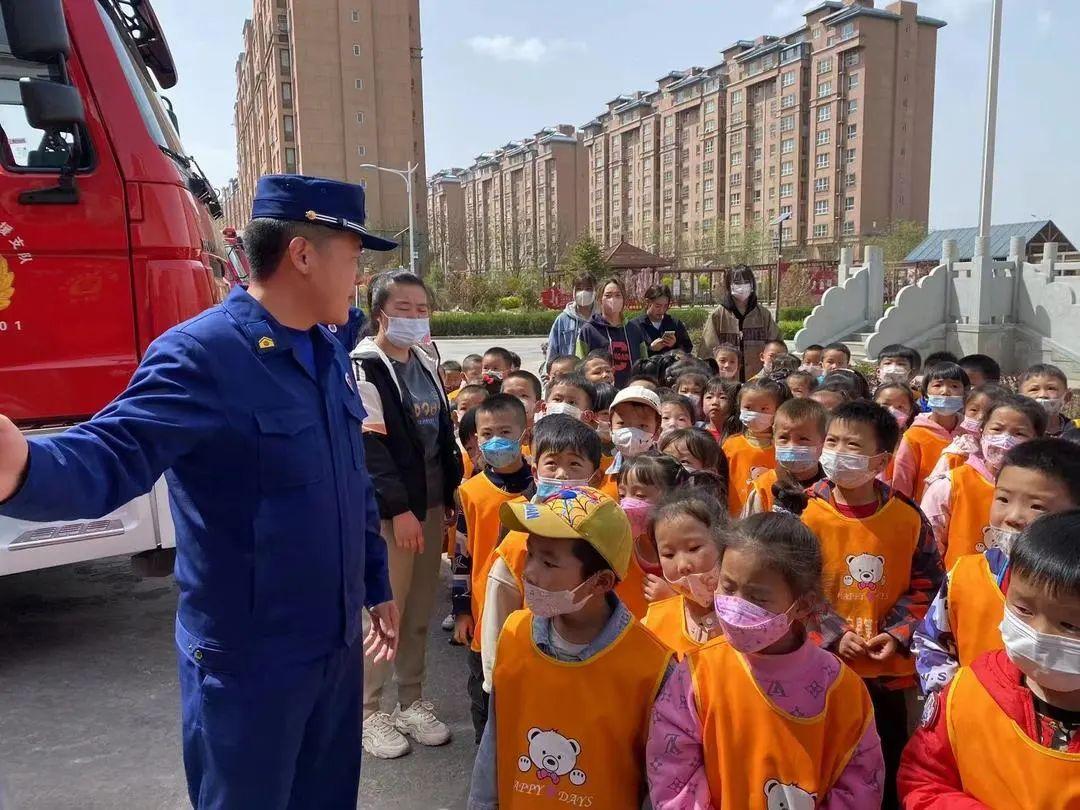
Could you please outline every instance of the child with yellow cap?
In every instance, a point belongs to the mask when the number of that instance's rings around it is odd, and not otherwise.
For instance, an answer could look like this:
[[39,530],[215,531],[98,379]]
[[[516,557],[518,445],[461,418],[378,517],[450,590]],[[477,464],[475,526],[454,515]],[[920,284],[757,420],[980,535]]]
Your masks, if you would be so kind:
[[645,742],[652,703],[671,670],[671,652],[635,619],[614,593],[615,584],[626,575],[632,552],[631,524],[617,502],[598,490],[585,486],[563,489],[540,503],[504,503],[500,519],[507,528],[528,534],[524,582],[525,609],[508,617],[498,643],[488,720],[475,762],[468,806],[476,810],[524,806],[638,808],[647,794],[645,778]]

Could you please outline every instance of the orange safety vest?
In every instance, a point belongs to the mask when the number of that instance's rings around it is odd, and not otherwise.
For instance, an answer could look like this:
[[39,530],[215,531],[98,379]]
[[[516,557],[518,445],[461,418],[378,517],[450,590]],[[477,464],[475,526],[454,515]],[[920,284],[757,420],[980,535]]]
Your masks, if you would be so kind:
[[946,701],[947,730],[964,794],[982,802],[988,807],[1003,810],[1017,808],[1080,808],[1080,754],[1061,752],[1044,747],[1028,736],[1022,728],[1005,713],[981,683],[973,669],[961,668],[951,683]]
[[913,449],[917,463],[912,500],[916,503],[920,503],[926,487],[926,479],[933,471],[939,458],[952,439],[947,437],[943,438],[939,434],[919,424],[910,428],[904,435],[903,440]]
[[674,651],[677,659],[681,660],[689,654],[707,645],[715,643],[726,643],[726,638],[722,635],[714,637],[703,643],[690,636],[686,622],[685,599],[681,594],[656,602],[650,603],[645,618],[641,621],[666,646]]
[[[911,577],[911,560],[919,542],[922,526],[921,513],[899,497],[893,497],[873,516],[863,519],[845,517],[828,501],[813,496],[801,518],[814,532],[821,543],[824,567],[823,580],[824,595],[838,615],[845,619],[859,636],[867,641],[882,632],[885,618],[898,600],[909,589]],[[912,675],[914,671],[913,658],[897,653],[887,661],[879,662],[864,656],[851,662],[852,668],[863,677]]]
[[752,487],[756,494],[755,498],[759,512],[771,512],[774,502],[772,487],[777,481],[777,473],[775,468],[767,471],[754,480]]
[[583,662],[560,662],[540,652],[532,637],[532,613],[517,610],[508,618],[499,639],[493,679],[496,724],[498,792],[500,809],[590,807],[600,810],[638,810],[644,797],[645,745],[651,708],[672,655],[653,635],[636,621],[631,621],[612,644]]
[[986,549],[982,546],[983,530],[989,523],[989,515],[995,489],[994,483],[987,481],[977,469],[967,463],[950,470],[951,488],[949,502],[949,522],[945,545],[944,563],[946,570],[951,570],[954,564],[963,556],[981,552]]
[[846,767],[874,717],[867,687],[851,669],[841,663],[839,675],[829,688],[822,713],[809,719],[792,716],[775,705],[761,690],[743,655],[727,644],[708,646],[689,655],[695,699],[702,726],[703,757],[713,806],[731,810],[770,808],[812,808],[821,804]]
[[772,445],[766,448],[759,447],[749,441],[745,435],[741,434],[729,438],[721,445],[729,465],[728,497],[729,514],[736,517],[740,515],[747,499],[752,484],[751,473],[754,468],[766,468],[771,469],[775,467],[775,452]]
[[[471,580],[471,607],[473,620],[476,626],[480,625],[487,578],[494,550],[499,540],[501,525],[499,514],[500,507],[507,502],[525,500],[520,494],[507,492],[495,486],[484,472],[462,484],[458,491],[459,498],[465,517],[468,542],[468,552],[472,559]],[[470,648],[475,652],[480,652],[480,633],[475,633]]]
[[644,594],[644,580],[645,574],[634,555],[632,553],[626,576],[618,582],[614,590],[619,598],[639,621],[643,619],[648,609],[648,603]]
[[999,627],[1003,617],[1006,598],[1000,588],[985,556],[981,554],[972,554],[960,558],[949,572],[947,605],[949,622],[957,647],[960,666],[969,666],[974,659],[985,652],[1003,649],[1004,645]]
[[504,562],[513,575],[520,591],[524,594],[523,574],[527,556],[527,542],[528,534],[520,531],[509,531],[503,538],[494,551]]

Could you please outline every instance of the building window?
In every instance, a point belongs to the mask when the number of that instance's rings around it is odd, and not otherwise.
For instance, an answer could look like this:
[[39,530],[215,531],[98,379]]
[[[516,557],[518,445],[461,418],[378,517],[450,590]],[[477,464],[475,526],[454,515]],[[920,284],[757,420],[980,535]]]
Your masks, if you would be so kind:
[[824,74],[828,73],[832,71],[832,62],[831,58],[826,58],[819,61],[818,66],[818,74]]
[[703,129],[704,133],[710,133],[716,130],[717,126],[717,122],[713,119],[710,119],[705,121]]
[[355,56],[360,56],[361,52],[360,45],[355,43],[352,47],[352,51]]
[[285,115],[283,118],[284,137],[289,140],[293,140],[295,136],[295,130],[294,117],[291,115]]
[[845,196],[844,210],[849,211],[854,210],[855,206],[855,196]]
[[704,149],[705,154],[711,154],[714,152],[715,144],[714,140],[711,139],[705,142]]
[[731,134],[730,143],[731,147],[735,147],[741,145],[743,141],[743,136],[742,132],[736,132]]
[[673,171],[665,171],[663,174],[663,184],[670,184],[673,180]]
[[831,135],[829,129],[821,129],[817,131],[816,140],[817,145],[825,145],[829,143]]
[[845,221],[843,225],[843,231],[844,235],[853,235],[855,232],[855,221]]
[[780,132],[788,132],[794,130],[794,116],[789,115],[781,118]]
[[792,205],[780,205],[779,212],[781,215],[786,214],[791,214],[792,210]]
[[796,103],[796,99],[795,94],[788,94],[783,96],[781,106],[785,109],[789,108],[794,107]]
[[852,67],[859,64],[859,53],[855,50],[847,52],[844,56],[844,65],[847,67]]
[[286,147],[284,151],[285,159],[285,172],[289,174],[295,174],[297,171],[297,162],[296,149],[292,147]]
[[789,176],[793,174],[793,161],[783,161],[781,164],[780,176]]
[[818,122],[826,122],[831,120],[831,106],[827,105],[818,108],[817,118]]
[[815,224],[813,231],[814,238],[823,238],[828,236],[828,224]]
[[846,162],[850,164],[856,162],[856,150],[853,148],[846,150]]
[[363,79],[356,78],[354,83],[355,89],[358,90],[362,90],[364,86]]
[[780,199],[788,198],[792,196],[793,188],[793,184],[789,183],[782,183],[780,186]]
[[713,211],[715,206],[714,198],[710,197],[704,200],[704,211]]
[[858,99],[853,99],[848,101],[848,105],[847,110],[849,115],[853,115],[857,113],[858,109]]
[[283,106],[287,106],[291,107],[293,98],[292,93],[292,87],[291,82],[283,82],[281,85]]
[[816,158],[816,167],[819,169],[828,168],[830,164],[829,153],[819,153]]
[[781,86],[786,88],[795,84],[795,72],[787,72],[782,75]]
[[855,139],[857,136],[857,124],[849,124],[847,128],[847,139]]
[[736,90],[732,92],[731,99],[731,104],[741,104],[743,101],[743,90]]
[[826,199],[815,201],[815,215],[820,216],[829,214],[829,201]]
[[856,33],[854,23],[849,22],[844,24],[841,30],[841,39],[846,40],[854,37]]
[[705,179],[703,189],[705,193],[711,193],[714,188],[714,180],[710,179]]
[[832,82],[820,82],[817,91],[818,98],[823,98],[832,94]]
[[715,111],[716,105],[714,100],[710,100],[705,102],[704,109],[705,114],[709,114]]
[[852,74],[848,76],[848,88],[849,90],[857,88],[859,85],[859,74]]
[[824,177],[822,178],[817,178],[815,181],[815,192],[829,192],[829,177]]
[[355,23],[359,22],[360,18],[359,11],[355,9],[351,11],[351,21]]
[[735,192],[730,195],[730,206],[735,207],[741,205],[741,192]]
[[289,50],[285,49],[281,49],[279,52],[279,64],[282,69],[287,70],[291,67],[291,55]]
[[742,154],[739,152],[734,152],[731,156],[731,166],[738,166],[742,164]]
[[846,179],[846,184],[848,188],[854,187],[857,183],[857,179],[856,174],[852,173],[848,173]]
[[366,147],[363,145],[358,145],[357,150],[359,157],[366,157]]
[[732,214],[730,217],[730,226],[735,229],[741,228],[741,214]]
[[[741,173],[736,172],[736,173],[731,174],[729,180],[732,187],[736,187],[742,184],[742,179]],[[705,182],[711,182],[710,180]]]
[[705,162],[704,167],[704,174],[712,174],[714,170],[714,162],[710,160],[710,161]]
[[363,112],[357,112],[356,117],[357,123],[361,125],[364,123],[365,117]]
[[781,154],[788,154],[794,151],[794,138],[785,138],[781,143]]

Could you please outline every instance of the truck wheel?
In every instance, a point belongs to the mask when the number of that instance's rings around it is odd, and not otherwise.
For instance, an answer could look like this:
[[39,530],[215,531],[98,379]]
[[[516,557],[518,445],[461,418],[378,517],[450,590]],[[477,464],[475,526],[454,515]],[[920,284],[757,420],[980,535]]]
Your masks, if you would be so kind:
[[149,550],[136,554],[131,557],[132,568],[135,574],[142,578],[161,578],[169,576],[173,573],[176,554],[176,548],[159,548]]

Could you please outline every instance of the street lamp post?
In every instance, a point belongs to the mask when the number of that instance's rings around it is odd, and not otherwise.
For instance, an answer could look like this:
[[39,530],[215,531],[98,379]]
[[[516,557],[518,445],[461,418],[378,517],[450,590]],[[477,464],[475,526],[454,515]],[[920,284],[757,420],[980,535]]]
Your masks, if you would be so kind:
[[1003,4],[1003,0],[994,0],[993,4],[988,69],[984,147],[981,188],[979,236],[989,237],[991,227],[993,182],[995,153],[999,68]]
[[413,175],[419,165],[409,161],[407,165],[407,169],[403,170],[379,166],[374,164],[361,164],[360,168],[372,169],[392,173],[402,178],[406,185],[408,204],[408,224],[410,259],[409,265],[411,273],[416,274],[415,219],[415,214],[413,194]]
[[778,231],[778,247],[776,269],[776,282],[774,290],[774,319],[779,323],[780,317],[780,290],[782,263],[783,229],[783,224],[792,217],[790,212],[786,212],[781,214],[769,224],[777,227]]

